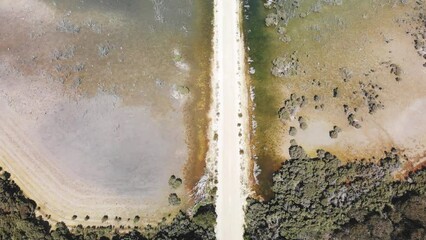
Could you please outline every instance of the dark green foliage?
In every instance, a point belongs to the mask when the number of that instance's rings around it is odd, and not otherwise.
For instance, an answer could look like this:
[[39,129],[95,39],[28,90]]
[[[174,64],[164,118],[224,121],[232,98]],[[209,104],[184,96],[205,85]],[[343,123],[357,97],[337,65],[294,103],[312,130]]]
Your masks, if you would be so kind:
[[353,221],[349,224],[346,224],[340,231],[333,233],[333,239],[339,240],[354,239],[381,239],[385,240],[389,239],[403,239],[420,240],[426,239],[426,199],[424,196],[408,195],[406,196],[395,200],[392,207],[387,207],[380,213],[373,213],[358,221]]
[[208,230],[214,231],[214,227],[216,224],[216,220],[217,216],[215,212],[215,207],[211,204],[207,204],[209,205],[205,205],[198,208],[196,213],[193,217],[193,222],[198,225],[207,230],[210,229]]
[[148,239],[143,236],[142,236],[140,232],[136,231],[131,231],[131,232],[126,234],[122,236],[117,235],[112,238],[112,240],[146,240]]
[[0,178],[0,239],[53,239],[49,236],[48,236],[50,228],[47,222],[46,222],[35,217],[34,211],[37,205],[31,200],[26,198],[18,186],[14,182],[10,180],[10,174],[6,172],[3,172]]
[[212,226],[206,229],[199,225],[198,225],[193,221],[184,213],[181,210],[176,217],[175,217],[170,225],[160,226],[160,230],[153,239],[177,239],[206,240],[215,239],[214,227]]
[[273,188],[274,196],[269,202],[261,202],[254,199],[248,199],[248,207],[246,213],[246,239],[275,239],[279,238],[288,239],[317,239],[340,228],[354,219],[363,219],[369,212],[381,212],[388,206],[392,206],[392,199],[402,196],[408,192],[414,192],[424,195],[426,186],[426,175],[424,171],[414,174],[408,182],[395,182],[391,174],[399,167],[398,155],[389,154],[378,164],[361,162],[351,163],[344,165],[332,155],[323,151],[318,151],[318,158],[296,158],[294,152],[302,152],[301,146],[292,146],[291,152],[294,157],[284,163],[280,170],[273,175]]
[[52,238],[56,240],[69,240],[76,239],[74,235],[72,234],[71,233],[65,224],[66,223],[60,222],[56,224],[56,229],[53,231],[51,233]]

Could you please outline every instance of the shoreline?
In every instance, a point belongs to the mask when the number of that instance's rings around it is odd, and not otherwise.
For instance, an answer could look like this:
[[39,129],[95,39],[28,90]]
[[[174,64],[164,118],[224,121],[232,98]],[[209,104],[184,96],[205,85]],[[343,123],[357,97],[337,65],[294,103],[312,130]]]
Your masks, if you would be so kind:
[[[193,64],[198,65],[197,70],[189,77],[189,81],[195,81],[191,84],[198,91],[192,95],[185,104],[184,109],[184,119],[186,131],[186,140],[188,148],[188,158],[184,165],[183,173],[185,189],[191,194],[196,191],[198,183],[203,180],[207,166],[206,160],[210,146],[211,139],[208,135],[210,130],[209,129],[211,118],[209,113],[213,107],[212,98],[212,88],[211,83],[205,80],[211,78],[211,70],[213,50],[211,41],[213,33],[213,3],[205,3],[195,2],[198,14],[202,15],[207,13],[209,16],[205,18],[199,17],[200,20],[197,21],[197,36],[194,42],[196,46],[195,49],[200,49],[201,55],[197,52],[193,52],[192,60]],[[209,26],[209,32],[206,36],[201,33],[204,26]],[[197,199],[192,199],[189,201],[197,203]]]

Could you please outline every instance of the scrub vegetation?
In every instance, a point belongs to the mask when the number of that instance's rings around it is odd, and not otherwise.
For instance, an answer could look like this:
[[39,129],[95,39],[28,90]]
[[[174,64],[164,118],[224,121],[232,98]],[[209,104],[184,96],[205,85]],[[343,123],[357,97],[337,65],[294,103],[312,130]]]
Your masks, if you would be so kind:
[[394,175],[401,167],[401,158],[396,149],[386,152],[386,156],[377,163],[369,162],[356,162],[344,164],[332,154],[318,149],[316,158],[309,158],[304,152],[302,147],[295,145],[289,149],[292,159],[285,161],[281,168],[274,174],[272,190],[274,195],[269,201],[263,202],[249,197],[246,215],[246,239],[327,239],[334,235],[339,239],[345,239],[353,233],[357,234],[350,237],[357,239],[361,236],[367,236],[364,239],[411,239],[406,237],[424,234],[425,229],[426,217],[424,210],[426,189],[426,171],[419,171],[412,174],[404,181],[396,181]]

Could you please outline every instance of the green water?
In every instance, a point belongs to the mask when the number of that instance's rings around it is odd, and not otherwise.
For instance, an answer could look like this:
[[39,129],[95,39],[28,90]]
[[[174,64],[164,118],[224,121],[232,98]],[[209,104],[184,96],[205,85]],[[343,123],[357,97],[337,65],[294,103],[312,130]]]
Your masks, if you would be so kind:
[[272,177],[271,173],[275,170],[278,165],[277,157],[273,151],[273,146],[270,145],[271,140],[268,134],[271,129],[269,123],[277,120],[277,110],[273,106],[279,105],[280,101],[273,92],[270,87],[275,80],[270,73],[271,63],[277,54],[275,50],[277,43],[274,39],[275,35],[274,31],[265,27],[265,19],[267,12],[263,5],[263,1],[257,0],[246,0],[244,4],[245,6],[249,5],[251,7],[244,9],[244,31],[246,44],[250,49],[246,54],[254,61],[249,65],[254,68],[256,72],[251,77],[251,84],[255,89],[255,98],[254,102],[256,106],[254,113],[257,124],[256,135],[252,136],[254,139],[254,144],[256,148],[255,153],[258,158],[257,163],[263,171],[257,177],[259,181],[259,186],[255,188],[258,193],[264,196],[269,196],[271,193],[269,189],[272,183]]

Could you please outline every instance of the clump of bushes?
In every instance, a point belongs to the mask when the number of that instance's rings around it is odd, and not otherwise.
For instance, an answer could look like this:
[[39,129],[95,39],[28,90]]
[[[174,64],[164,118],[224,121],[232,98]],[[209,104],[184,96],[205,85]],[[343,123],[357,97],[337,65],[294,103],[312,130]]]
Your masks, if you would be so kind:
[[299,126],[302,130],[306,130],[308,126],[305,119],[302,117],[300,117],[298,118]]
[[341,129],[339,127],[335,126],[332,128],[334,129],[329,132],[329,136],[334,139],[338,137],[338,133],[342,132],[341,131]]
[[179,205],[180,205],[181,201],[181,200],[176,193],[171,193],[168,198],[168,200],[169,204],[174,206]]
[[378,100],[379,96],[378,91],[383,90],[381,89],[383,88],[378,85],[371,82],[370,81],[367,85],[361,82],[359,84],[363,99],[364,99],[368,107],[370,115],[376,112],[377,110],[382,109],[385,107],[379,99]]
[[285,100],[284,102],[284,106],[280,108],[278,112],[278,116],[283,123],[285,123],[292,120],[298,109],[304,107],[307,103],[307,99],[303,96],[299,97],[294,93],[290,94],[290,98]]
[[179,188],[182,184],[182,180],[181,178],[177,178],[175,175],[171,175],[171,177],[170,177],[168,182],[169,186],[173,188],[174,189],[175,189]]
[[297,133],[297,129],[294,127],[290,127],[289,130],[289,135],[291,136],[295,136]]

